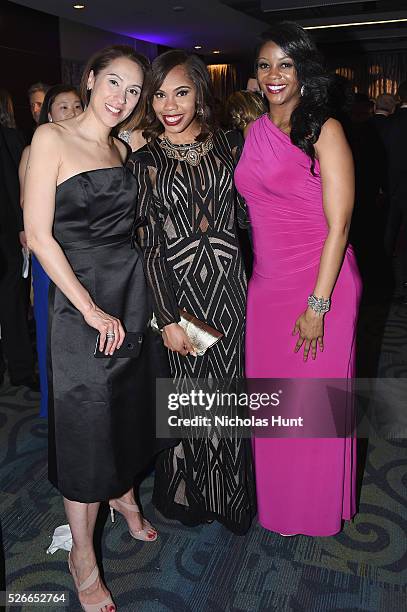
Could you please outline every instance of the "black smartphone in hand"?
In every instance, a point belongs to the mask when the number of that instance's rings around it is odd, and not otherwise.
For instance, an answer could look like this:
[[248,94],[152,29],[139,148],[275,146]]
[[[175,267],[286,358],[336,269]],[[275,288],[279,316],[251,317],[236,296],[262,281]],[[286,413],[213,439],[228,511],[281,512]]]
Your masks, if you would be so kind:
[[94,358],[137,358],[140,354],[143,342],[144,333],[138,332],[126,332],[125,338],[120,348],[115,350],[113,354],[106,355],[104,351],[100,351],[99,348],[100,334],[98,334],[94,351]]

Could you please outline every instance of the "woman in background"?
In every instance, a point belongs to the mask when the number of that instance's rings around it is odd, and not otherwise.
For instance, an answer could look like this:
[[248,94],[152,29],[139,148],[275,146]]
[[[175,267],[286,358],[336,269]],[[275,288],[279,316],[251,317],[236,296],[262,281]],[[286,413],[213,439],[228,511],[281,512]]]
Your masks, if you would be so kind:
[[[36,326],[36,344],[39,370],[41,398],[40,403],[40,416],[46,417],[48,413],[47,353],[48,298],[49,279],[36,257],[32,254],[32,278],[34,297],[34,314]],[[49,122],[60,122],[78,115],[84,111],[79,95],[75,87],[60,84],[50,88],[46,94],[40,113],[38,125],[42,125]],[[27,146],[23,152],[19,168],[20,192],[20,203],[23,208],[24,180],[31,146]]]
[[232,127],[241,131],[244,138],[246,138],[250,125],[263,114],[267,112],[267,105],[263,98],[260,94],[250,91],[237,91],[230,95],[226,103],[226,109],[227,123],[232,126]]
[[0,126],[5,127],[11,129],[16,129],[16,124],[14,114],[14,108],[12,98],[9,92],[4,89],[0,89]]
[[38,381],[34,374],[34,358],[29,335],[27,316],[27,297],[26,283],[22,277],[23,258],[21,249],[26,247],[22,213],[19,203],[18,167],[25,144],[24,138],[15,125],[13,104],[10,92],[0,89],[0,322],[1,330],[0,357],[0,385],[3,381],[6,365],[3,356],[3,349],[6,358],[10,383],[16,386],[23,385],[38,393]]
[[[245,90],[235,92],[229,96],[225,106],[226,125],[240,131],[245,140],[252,123],[262,115],[267,112],[267,105],[263,96],[259,93]],[[251,240],[251,231],[249,226],[247,231],[243,231],[239,226],[238,231],[238,236],[244,262],[245,269],[249,279],[251,277],[253,264],[253,254]]]
[[[295,23],[277,24],[268,34],[257,57],[257,78],[269,105],[269,112],[253,123],[247,137],[245,147],[235,174],[236,185],[248,204],[254,248],[254,271],[249,285],[246,338],[246,373],[249,378],[332,378],[347,379],[354,376],[356,326],[361,285],[353,250],[347,243],[354,198],[354,177],[352,156],[340,124],[328,115],[328,92],[329,82],[314,44],[306,32]],[[355,513],[356,441],[352,434],[347,437],[294,439],[255,437],[254,448],[259,517],[262,527],[286,535],[302,534],[327,537],[341,531],[342,521],[351,519]],[[353,417],[351,403],[344,392],[341,415],[349,430]],[[330,412],[330,403],[313,406],[317,414]]]
[[[214,124],[214,103],[209,75],[206,66],[197,56],[174,49],[161,55],[152,62],[152,80],[147,92],[147,114],[144,135],[149,143],[130,157],[129,164],[139,183],[139,241],[144,254],[147,279],[153,293],[155,314],[169,355],[172,376],[180,382],[198,378],[229,379],[241,378],[244,374],[244,332],[246,293],[246,279],[236,232],[236,216],[238,211],[242,223],[246,222],[246,211],[241,202],[236,202],[233,174],[237,153],[241,140],[236,132],[217,130]],[[165,517],[177,519],[188,526],[217,520],[236,533],[245,533],[250,525],[255,507],[250,442],[237,436],[228,437],[214,428],[207,438],[187,437],[175,448],[165,451],[159,456],[156,468],[153,502]],[[190,340],[178,323],[180,307],[224,334],[223,338],[201,356],[196,357]]]

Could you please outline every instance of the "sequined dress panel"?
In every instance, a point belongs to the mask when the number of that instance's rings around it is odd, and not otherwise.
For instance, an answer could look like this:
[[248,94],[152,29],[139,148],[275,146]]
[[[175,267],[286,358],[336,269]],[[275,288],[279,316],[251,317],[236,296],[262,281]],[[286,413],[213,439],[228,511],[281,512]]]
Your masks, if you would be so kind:
[[[237,216],[242,227],[246,222],[245,204],[234,189],[233,174],[240,143],[238,133],[218,131],[201,146],[177,149],[158,139],[131,155],[130,166],[139,183],[139,243],[143,251],[148,284],[152,290],[155,312],[160,327],[179,320],[179,308],[183,308],[198,318],[224,333],[224,337],[201,357],[181,357],[177,353],[169,351],[171,373],[175,379],[242,377],[244,372],[244,339],[246,296],[246,279],[236,232]],[[215,432],[212,440],[186,439],[177,447],[161,454],[156,471],[156,481],[153,501],[162,513],[192,526],[213,517],[238,533],[248,530],[254,509],[250,446],[247,441],[224,439]]]
[[[243,355],[246,294],[246,279],[236,232],[236,207],[240,223],[244,225],[246,212],[243,199],[237,197],[233,182],[234,165],[239,141],[235,132],[218,132],[197,164],[169,157],[167,148],[157,142],[144,147],[132,155],[129,164],[139,183],[139,243],[143,250],[148,283],[152,289],[156,316],[160,328],[179,319],[178,308],[183,308],[224,333],[224,339],[199,359],[179,357],[177,353],[170,352],[171,369],[177,374],[196,378],[242,376],[244,366]],[[192,162],[199,158],[189,151]]]

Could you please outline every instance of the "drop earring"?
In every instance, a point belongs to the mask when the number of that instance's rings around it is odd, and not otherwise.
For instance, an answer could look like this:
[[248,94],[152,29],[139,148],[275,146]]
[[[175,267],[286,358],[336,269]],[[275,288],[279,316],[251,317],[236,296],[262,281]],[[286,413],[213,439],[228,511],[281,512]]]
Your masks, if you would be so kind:
[[304,85],[302,85],[300,91],[300,95],[303,96],[304,96],[305,89]]

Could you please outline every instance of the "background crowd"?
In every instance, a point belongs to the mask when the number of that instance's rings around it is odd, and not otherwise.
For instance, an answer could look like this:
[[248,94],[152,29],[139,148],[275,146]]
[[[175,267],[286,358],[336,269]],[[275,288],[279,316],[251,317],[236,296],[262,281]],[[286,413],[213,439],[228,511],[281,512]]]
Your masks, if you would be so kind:
[[[363,94],[354,94],[345,79],[337,76],[332,101],[333,108],[332,115],[342,123],[354,156],[356,176],[355,205],[350,234],[350,240],[355,249],[366,292],[379,293],[384,297],[392,296],[407,307],[407,173],[405,144],[407,140],[407,81],[400,84],[397,96],[382,93],[374,100]],[[18,172],[24,148],[30,142],[30,135],[19,130],[15,123],[12,98],[4,88],[0,93],[1,157],[0,175],[1,203],[1,293],[2,297],[0,309],[2,336],[0,347],[0,380],[3,381],[7,365],[11,384],[28,386],[32,390],[39,391],[38,364],[42,391],[41,414],[46,415],[45,341],[46,333],[46,306],[39,308],[47,300],[41,296],[42,286],[36,260],[32,257],[32,278],[37,287],[37,301],[30,293],[31,273],[23,279],[23,252],[26,248],[20,204],[20,190]],[[223,127],[233,127],[245,133],[250,122],[265,112],[266,107],[255,80],[250,78],[248,85],[251,89],[236,92],[223,102],[219,101],[219,124]],[[40,120],[42,106],[49,86],[39,82],[32,85],[27,93],[27,103],[31,109],[34,131],[36,124],[70,117],[82,110],[78,95],[71,86],[57,85],[57,95],[64,98],[61,92],[71,93],[76,106],[63,98],[60,111],[43,112]],[[250,247],[244,235],[242,236],[246,266],[250,271],[251,261]],[[134,130],[132,147],[135,151],[145,143],[139,130]],[[34,360],[35,348],[32,303],[35,311],[38,360]],[[395,268],[396,254],[400,265]],[[24,157],[20,174],[24,173]]]

